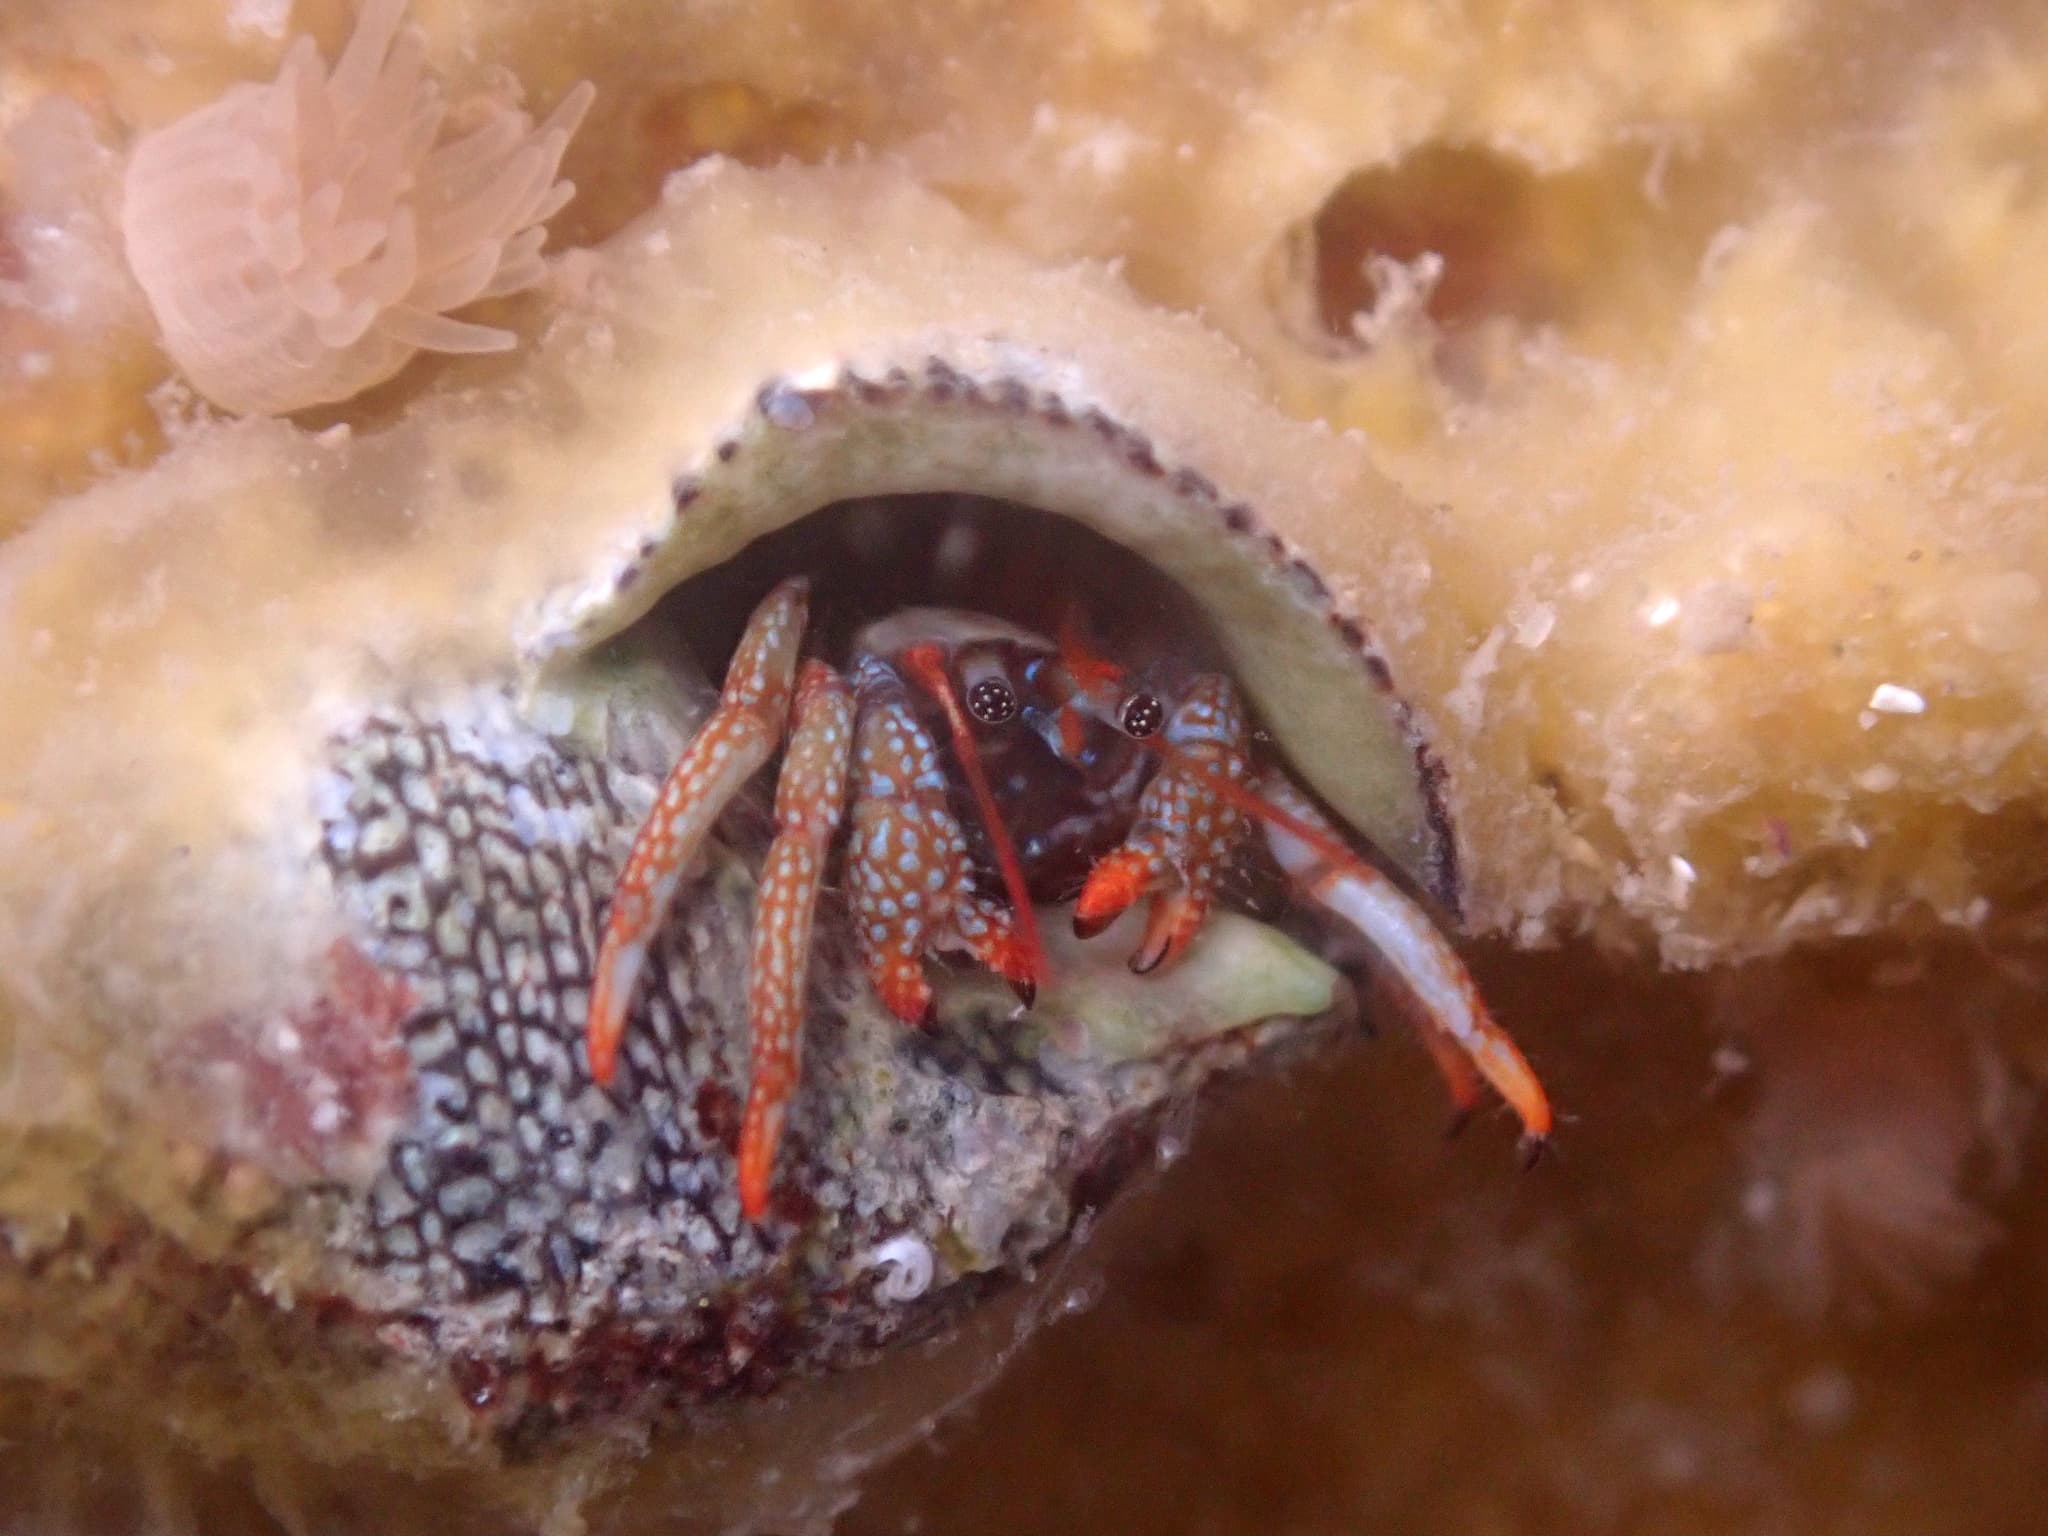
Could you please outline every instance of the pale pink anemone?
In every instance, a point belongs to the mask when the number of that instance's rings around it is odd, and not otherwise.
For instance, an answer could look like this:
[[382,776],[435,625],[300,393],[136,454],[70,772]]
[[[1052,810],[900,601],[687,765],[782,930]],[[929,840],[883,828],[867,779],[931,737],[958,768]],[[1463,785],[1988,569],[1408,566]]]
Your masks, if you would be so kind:
[[1963,1279],[2004,1235],[1991,1202],[2016,1180],[2029,1106],[1990,1042],[1968,1031],[1946,1032],[1928,1025],[1937,1004],[1929,984],[1862,990],[1813,985],[1774,1000],[1751,972],[1731,986],[1734,1007],[1768,1010],[1773,1028],[1757,1042],[1761,1089],[1746,1135],[1747,1178],[1740,1201],[1765,1283],[1789,1311],[1810,1317],[1833,1311],[1869,1319],[1923,1306],[1944,1286]]
[[467,135],[437,144],[447,107],[417,31],[401,26],[406,0],[369,0],[331,73],[312,38],[294,40],[273,83],[235,85],[216,101],[138,142],[126,173],[122,222],[127,258],[155,313],[166,350],[195,387],[216,404],[244,414],[279,414],[347,398],[394,375],[417,351],[488,352],[512,348],[512,332],[450,318],[449,311],[539,283],[546,221],[573,197],[573,184],[555,179],[561,157],[596,93],[587,81],[572,88],[537,128],[525,113],[505,106]]

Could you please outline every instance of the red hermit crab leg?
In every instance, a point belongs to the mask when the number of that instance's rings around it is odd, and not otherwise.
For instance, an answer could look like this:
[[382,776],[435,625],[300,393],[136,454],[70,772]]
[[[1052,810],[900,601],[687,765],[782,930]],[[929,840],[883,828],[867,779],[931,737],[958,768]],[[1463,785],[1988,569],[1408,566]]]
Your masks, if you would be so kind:
[[916,721],[905,687],[883,662],[870,659],[858,674],[859,709],[854,796],[846,885],[862,960],[883,1003],[904,1023],[921,1026],[932,1014],[933,996],[923,970],[924,957],[942,948],[963,947],[1006,980],[1027,1004],[1034,998],[1043,960],[1021,936],[1009,913],[969,889],[965,840],[946,804],[946,786],[933,740]]
[[794,577],[779,584],[753,613],[730,664],[719,703],[672,770],[632,848],[612,902],[594,976],[586,1033],[592,1077],[601,1085],[611,1081],[628,1010],[652,940],[660,928],[684,870],[720,814],[746,780],[769,760],[780,740],[788,711],[799,646],[807,617],[808,581]]
[[1084,940],[1102,931],[1143,895],[1154,897],[1146,931],[1129,964],[1141,975],[1178,956],[1197,933],[1211,905],[1218,879],[1248,828],[1226,786],[1243,782],[1249,771],[1246,722],[1231,686],[1219,676],[1199,677],[1164,727],[1165,761],[1143,791],[1133,829],[1123,844],[1095,864],[1077,902],[1073,930]]
[[[957,760],[967,778],[1000,869],[1010,902],[1017,954],[1016,959],[1033,994],[1045,978],[1045,958],[1027,885],[1013,844],[997,810],[968,722],[947,676],[942,654],[934,644],[917,644],[903,650],[900,660],[941,707],[947,718]],[[1011,972],[991,962],[991,967],[1010,978]]]
[[738,1149],[738,1186],[743,1212],[757,1222],[766,1213],[775,1152],[788,1100],[797,1083],[812,920],[827,850],[843,811],[854,716],[853,697],[844,680],[825,663],[811,659],[802,666],[791,715],[790,736],[775,799],[776,834],[768,852],[757,897],[749,975],[751,1080]]
[[[1264,774],[1256,792],[1248,786],[1249,729],[1231,684],[1214,674],[1198,677],[1157,738],[1134,736],[1158,749],[1164,762],[1141,798],[1138,817],[1124,845],[1098,861],[1082,891],[1073,922],[1083,939],[1101,931],[1142,895],[1155,896],[1150,923],[1130,966],[1142,973],[1178,955],[1200,928],[1221,869],[1253,820],[1262,825],[1279,864],[1303,893],[1367,937],[1423,1007],[1424,1039],[1461,1115],[1476,1103],[1478,1077],[1488,1081],[1518,1115],[1532,1156],[1552,1132],[1553,1115],[1542,1085],[1508,1034],[1493,1021],[1464,965],[1435,923],[1390,880],[1351,853],[1314,805],[1279,773]],[[1132,721],[1111,711],[1120,672],[1087,656],[1075,629],[1061,638],[1068,670],[1096,710],[1133,735]]]
[[1429,1049],[1449,1082],[1460,1112],[1470,1107],[1473,1068],[1500,1094],[1522,1121],[1524,1146],[1529,1156],[1539,1153],[1552,1131],[1553,1115],[1541,1083],[1510,1036],[1492,1019],[1470,974],[1436,924],[1387,877],[1350,853],[1322,815],[1301,792],[1279,775],[1268,773],[1253,798],[1275,857],[1291,878],[1317,902],[1352,925],[1374,945],[1421,1004]]

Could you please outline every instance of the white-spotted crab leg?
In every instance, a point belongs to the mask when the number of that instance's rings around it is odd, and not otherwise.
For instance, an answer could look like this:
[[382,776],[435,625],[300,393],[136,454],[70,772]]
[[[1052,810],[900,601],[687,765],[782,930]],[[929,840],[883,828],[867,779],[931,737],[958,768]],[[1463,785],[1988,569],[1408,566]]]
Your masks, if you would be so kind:
[[[1522,1120],[1524,1149],[1532,1158],[1549,1139],[1553,1114],[1540,1082],[1510,1037],[1490,1016],[1468,971],[1437,925],[1387,877],[1350,852],[1339,833],[1297,788],[1273,771],[1249,787],[1249,726],[1229,681],[1212,674],[1196,678],[1157,736],[1163,762],[1141,798],[1138,817],[1125,843],[1096,863],[1078,901],[1073,926],[1082,939],[1101,931],[1143,895],[1153,896],[1152,917],[1130,967],[1142,973],[1176,957],[1201,927],[1222,869],[1254,821],[1261,825],[1279,864],[1298,890],[1365,936],[1421,1005],[1423,1037],[1461,1116],[1473,1107],[1483,1077]],[[1116,708],[1114,671],[1106,671],[1091,690],[1095,711],[1138,740],[1150,739],[1160,720],[1149,698],[1143,721]],[[1072,639],[1065,649],[1087,659]]]
[[948,948],[963,948],[1007,981],[1027,1004],[1034,998],[1042,963],[1005,909],[971,891],[965,839],[947,804],[947,790],[934,741],[915,718],[905,684],[880,660],[864,661],[856,678],[860,702],[847,890],[861,956],[878,994],[895,1017],[914,1027],[929,1022],[934,998],[923,968],[927,956]]
[[757,1223],[767,1211],[774,1157],[788,1101],[797,1084],[813,914],[828,848],[843,812],[854,722],[854,697],[844,680],[822,661],[804,662],[791,712],[789,744],[777,786],[774,815],[777,829],[766,858],[756,903],[748,988],[751,1065],[750,1085],[738,1149],[738,1185],[743,1212]]
[[1277,773],[1267,773],[1259,782],[1258,797],[1272,812],[1261,817],[1270,847],[1283,869],[1303,892],[1365,936],[1420,1004],[1426,1044],[1448,1082],[1460,1115],[1469,1110],[1475,1097],[1474,1070],[1499,1093],[1522,1122],[1525,1158],[1536,1157],[1554,1128],[1552,1111],[1540,1081],[1511,1037],[1492,1018],[1471,975],[1436,923],[1389,878],[1347,851],[1333,827],[1305,795]]
[[1243,783],[1249,775],[1248,729],[1234,690],[1218,675],[1199,677],[1167,721],[1162,736],[1170,752],[1141,795],[1136,820],[1125,842],[1094,865],[1076,906],[1073,930],[1084,939],[1101,932],[1142,896],[1153,897],[1146,931],[1130,962],[1131,970],[1142,975],[1177,957],[1199,930],[1211,906],[1219,878],[1249,829],[1245,817],[1222,786]]
[[781,739],[789,709],[798,652],[807,618],[809,583],[801,577],[781,582],[753,612],[730,664],[719,703],[672,770],[630,852],[611,905],[595,971],[586,1031],[587,1050],[593,1078],[601,1085],[611,1082],[628,1011],[650,946],[661,927],[685,869],[721,813],[746,780],[769,761]]

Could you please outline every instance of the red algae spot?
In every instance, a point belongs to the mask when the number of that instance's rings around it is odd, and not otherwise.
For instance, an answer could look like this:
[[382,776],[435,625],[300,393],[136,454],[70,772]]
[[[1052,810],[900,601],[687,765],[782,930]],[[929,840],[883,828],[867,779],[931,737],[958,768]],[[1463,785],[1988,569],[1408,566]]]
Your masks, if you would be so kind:
[[775,1185],[771,1194],[771,1213],[774,1220],[796,1228],[803,1228],[815,1221],[821,1213],[817,1202],[797,1178],[783,1178]]
[[738,1096],[731,1087],[720,1081],[706,1079],[697,1088],[694,1103],[700,1133],[707,1143],[722,1147],[728,1151],[736,1150],[743,1117],[743,1108]]
[[410,1105],[413,1081],[402,1029],[418,1003],[407,982],[381,970],[350,940],[337,940],[326,953],[324,987],[308,1005],[257,1028],[235,1017],[214,1019],[189,1035],[166,1068],[204,1103],[214,1123],[214,1141],[221,1149],[289,1177],[308,1170],[324,1176],[348,1176],[362,1158],[378,1156],[383,1137]]
[[29,275],[26,261],[11,234],[13,219],[13,208],[4,198],[0,198],[0,281],[23,283]]
[[450,1376],[464,1402],[480,1414],[497,1406],[506,1387],[504,1370],[498,1363],[472,1356],[459,1356],[450,1362]]

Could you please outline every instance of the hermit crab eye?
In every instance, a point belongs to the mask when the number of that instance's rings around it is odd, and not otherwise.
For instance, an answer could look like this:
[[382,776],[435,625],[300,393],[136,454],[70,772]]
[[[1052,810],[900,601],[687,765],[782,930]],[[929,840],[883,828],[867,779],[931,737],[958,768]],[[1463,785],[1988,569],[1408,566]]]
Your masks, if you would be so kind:
[[995,675],[986,675],[971,683],[966,694],[967,709],[976,721],[985,725],[1000,725],[1014,717],[1018,708],[1017,695],[1006,679]]
[[1119,714],[1120,729],[1128,736],[1139,739],[1147,738],[1157,733],[1164,723],[1165,709],[1158,697],[1150,692],[1139,692],[1131,695],[1123,702]]

